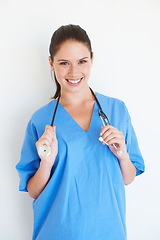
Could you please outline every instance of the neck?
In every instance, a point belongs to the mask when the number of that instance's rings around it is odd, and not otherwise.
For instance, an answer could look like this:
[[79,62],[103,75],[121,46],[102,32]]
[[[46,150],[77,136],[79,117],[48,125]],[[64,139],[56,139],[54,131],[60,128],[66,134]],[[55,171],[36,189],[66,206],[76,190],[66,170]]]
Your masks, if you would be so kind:
[[72,105],[72,106],[75,105],[80,105],[84,103],[86,101],[90,100],[94,100],[94,97],[91,92],[88,86],[88,84],[83,90],[76,92],[68,92],[61,90],[61,93],[60,102],[63,106]]

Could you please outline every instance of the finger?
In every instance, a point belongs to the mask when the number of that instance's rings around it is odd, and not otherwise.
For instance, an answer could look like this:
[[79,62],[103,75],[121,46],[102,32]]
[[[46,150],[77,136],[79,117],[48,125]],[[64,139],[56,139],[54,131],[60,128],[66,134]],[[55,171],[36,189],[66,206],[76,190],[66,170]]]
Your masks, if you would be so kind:
[[118,155],[123,153],[123,152],[119,146],[120,145],[114,144],[113,145],[109,145],[110,150],[117,156]]
[[115,137],[111,139],[107,142],[110,146],[114,145],[119,149],[124,149],[122,150],[126,149],[126,146],[125,141],[123,137]]
[[53,139],[53,135],[49,134],[51,133],[45,132],[44,133],[40,139],[48,139],[48,140],[50,143]]
[[102,136],[103,138],[104,139],[110,136],[110,137],[114,135],[118,135],[119,134],[117,130],[115,129],[108,129],[107,132],[106,130]]
[[105,125],[107,126],[102,126],[101,129],[100,136],[102,136],[105,132],[106,131],[108,130],[108,126],[110,125]]
[[53,126],[46,126],[44,134],[41,136],[47,138],[51,141],[55,140],[56,138],[56,126],[51,127]]
[[55,132],[54,127],[50,126],[47,125],[45,129],[44,135],[46,133],[48,133],[52,138],[54,133]]
[[54,127],[49,125],[46,125],[45,130],[45,131],[49,131],[48,130],[52,132],[54,131]]
[[102,139],[107,139],[107,140],[111,138],[109,137],[120,136],[121,134],[121,132],[117,129],[111,126],[112,127],[108,127],[105,132],[104,132],[102,136],[104,138]]
[[57,141],[56,132],[56,126],[53,126],[53,133],[52,137],[53,141]]
[[122,141],[119,141],[121,140],[117,137],[114,137],[112,138],[107,141],[106,141],[109,145],[118,144],[119,146],[122,145]]
[[109,133],[107,132],[102,136],[105,141],[107,142],[111,139],[113,138],[122,139],[123,141],[124,138],[122,134],[118,131],[113,131]]
[[45,145],[50,146],[51,145],[51,141],[50,141],[46,138],[42,138],[40,139],[36,142],[36,146],[38,150],[41,146]]
[[55,129],[56,129],[55,125],[54,127],[48,126],[46,126],[46,130],[45,131],[41,137],[38,141],[38,142],[37,142],[39,146],[39,143],[46,142],[47,140],[50,144],[52,142],[55,137],[56,139]]
[[109,145],[110,145],[110,141],[113,139],[114,139],[115,136],[112,134],[111,134],[105,138],[103,138],[105,142]]
[[105,125],[107,126],[102,126],[101,129],[100,136],[101,136],[106,132],[110,130],[112,131],[113,130],[117,130],[117,129],[110,125]]

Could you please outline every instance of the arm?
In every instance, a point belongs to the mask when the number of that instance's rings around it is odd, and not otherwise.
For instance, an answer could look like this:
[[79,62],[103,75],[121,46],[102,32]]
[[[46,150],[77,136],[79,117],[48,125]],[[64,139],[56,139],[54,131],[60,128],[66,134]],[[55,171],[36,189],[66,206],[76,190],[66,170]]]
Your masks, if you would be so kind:
[[[109,125],[102,127],[100,134],[101,137],[102,135],[103,140],[108,144],[110,149],[117,158],[118,158],[122,174],[124,183],[126,185],[130,184],[134,179],[136,175],[136,168],[131,161],[127,152],[125,141],[125,139],[122,132],[119,131],[115,128],[110,125]],[[115,149],[112,145],[113,144],[115,144],[118,149],[122,150],[122,154],[117,151]]]
[[44,189],[48,182],[50,177],[51,170],[58,152],[58,144],[56,136],[55,126],[53,127],[47,125],[44,133],[40,139],[38,140],[36,144],[37,149],[38,151],[39,147],[45,144],[49,146],[51,146],[51,153],[48,157],[42,158],[41,159],[40,165],[37,171],[34,176],[29,179],[27,185],[27,189],[29,193],[29,194],[32,198],[37,199],[40,194]]
[[131,161],[128,154],[127,153],[128,157],[127,155],[125,159],[125,156],[121,161],[119,158],[119,162],[123,178],[124,184],[127,185],[131,183],[134,179],[136,175],[136,168]]

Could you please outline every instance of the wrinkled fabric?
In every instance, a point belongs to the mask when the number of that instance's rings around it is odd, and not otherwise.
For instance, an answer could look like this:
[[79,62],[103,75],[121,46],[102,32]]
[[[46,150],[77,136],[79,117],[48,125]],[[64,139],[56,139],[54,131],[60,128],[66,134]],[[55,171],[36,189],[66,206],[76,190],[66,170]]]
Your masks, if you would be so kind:
[[[58,141],[58,153],[53,167],[51,173],[50,179],[46,187],[37,199],[33,201],[34,221],[33,240],[91,240],[118,240],[126,240],[126,223],[125,190],[122,176],[118,160],[109,149],[107,146],[102,144],[98,139],[100,134],[102,123],[98,113],[98,106],[96,102],[95,103],[90,126],[88,132],[85,132],[75,121],[63,107],[59,102],[54,123]],[[21,153],[21,158],[16,167],[20,177],[19,191],[27,191],[26,185],[29,178],[33,176],[39,167],[40,161],[36,148],[35,143],[43,134],[46,125],[51,123],[52,117],[56,103],[55,99],[34,113],[29,122],[26,131]],[[128,111],[124,103],[118,99],[112,98],[96,93],[96,95],[101,105],[103,110],[109,119],[111,125],[124,133],[128,153],[132,162],[136,167],[138,175],[144,172],[144,162],[138,146],[137,140]]]

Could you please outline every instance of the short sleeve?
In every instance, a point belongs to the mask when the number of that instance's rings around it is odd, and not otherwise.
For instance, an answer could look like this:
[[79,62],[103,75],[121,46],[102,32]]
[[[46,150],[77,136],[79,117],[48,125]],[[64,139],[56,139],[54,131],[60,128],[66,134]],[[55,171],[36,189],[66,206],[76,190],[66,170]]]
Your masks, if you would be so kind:
[[145,171],[145,167],[143,158],[139,148],[138,141],[133,127],[131,121],[131,119],[128,113],[127,125],[126,140],[125,138],[126,142],[127,150],[130,157],[131,162],[133,163],[136,168],[137,172],[136,171],[136,176],[137,176],[141,174]]
[[27,183],[29,179],[33,176],[39,167],[40,161],[37,151],[36,146],[36,142],[38,139],[38,137],[35,125],[33,124],[31,120],[30,120],[27,126],[27,128],[25,134],[24,141],[22,147],[20,159],[19,163],[16,166],[20,179],[19,190],[27,192]]

